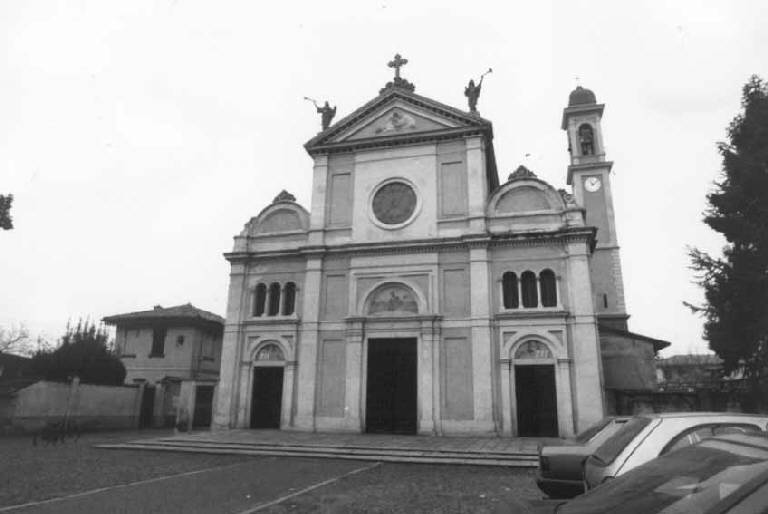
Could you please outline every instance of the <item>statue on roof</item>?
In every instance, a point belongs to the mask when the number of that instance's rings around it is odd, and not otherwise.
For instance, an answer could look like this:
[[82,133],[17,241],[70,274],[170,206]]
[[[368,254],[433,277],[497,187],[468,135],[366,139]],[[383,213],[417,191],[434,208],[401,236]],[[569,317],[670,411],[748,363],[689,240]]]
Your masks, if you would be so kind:
[[492,72],[492,68],[489,68],[486,72],[481,75],[478,85],[477,86],[472,78],[465,89],[464,95],[468,98],[468,102],[469,108],[471,113],[477,113],[477,102],[480,96],[482,83],[484,78],[487,74]]
[[330,125],[336,113],[336,106],[331,108],[327,99],[322,107],[319,106],[316,100],[309,97],[304,97],[304,99],[312,102],[316,108],[317,113],[321,114],[321,124],[322,130],[327,129]]

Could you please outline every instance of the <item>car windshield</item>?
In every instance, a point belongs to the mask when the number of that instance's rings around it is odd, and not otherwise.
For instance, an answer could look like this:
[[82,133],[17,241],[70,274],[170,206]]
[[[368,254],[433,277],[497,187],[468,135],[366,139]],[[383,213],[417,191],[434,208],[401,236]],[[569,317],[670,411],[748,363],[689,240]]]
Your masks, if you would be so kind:
[[619,430],[603,442],[598,448],[593,455],[596,458],[604,464],[610,464],[633,439],[651,422],[651,418],[643,417],[634,417],[623,425]]
[[582,444],[586,443],[601,431],[609,424],[613,422],[613,418],[605,418],[586,429],[574,437],[574,441]]
[[755,448],[747,452],[734,453],[722,448],[712,448],[701,445],[685,448],[650,462],[623,475],[558,508],[557,514],[593,514],[619,512],[626,514],[702,512],[735,491],[751,479],[768,470],[768,452]]

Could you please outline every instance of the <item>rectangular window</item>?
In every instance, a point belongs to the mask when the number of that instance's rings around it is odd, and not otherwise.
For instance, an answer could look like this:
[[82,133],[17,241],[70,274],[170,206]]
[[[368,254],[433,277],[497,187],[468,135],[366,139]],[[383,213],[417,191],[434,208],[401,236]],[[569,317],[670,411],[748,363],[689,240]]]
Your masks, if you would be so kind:
[[152,357],[160,357],[164,356],[164,348],[167,329],[163,328],[154,328],[153,333],[153,338],[152,347],[150,355]]

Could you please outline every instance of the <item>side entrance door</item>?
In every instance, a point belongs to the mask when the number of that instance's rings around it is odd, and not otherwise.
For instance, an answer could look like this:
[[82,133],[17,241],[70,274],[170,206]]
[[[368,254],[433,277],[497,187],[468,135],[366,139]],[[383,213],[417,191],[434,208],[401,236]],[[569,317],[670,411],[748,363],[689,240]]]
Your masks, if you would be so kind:
[[517,365],[515,369],[515,381],[517,405],[517,421],[518,435],[522,437],[530,436],[537,437],[558,437],[557,404],[554,369],[554,365]]
[[283,367],[254,367],[253,372],[253,381],[250,428],[280,428],[283,381]]
[[153,386],[145,386],[143,391],[139,423],[139,428],[147,428],[152,427],[154,411],[155,387]]
[[417,430],[417,361],[416,356],[417,342],[415,338],[401,338],[397,339],[369,339],[368,346],[366,400],[366,431],[372,433],[416,434]]
[[193,427],[210,427],[212,419],[212,410],[214,386],[210,385],[202,385],[200,386],[196,386],[194,411],[193,418]]

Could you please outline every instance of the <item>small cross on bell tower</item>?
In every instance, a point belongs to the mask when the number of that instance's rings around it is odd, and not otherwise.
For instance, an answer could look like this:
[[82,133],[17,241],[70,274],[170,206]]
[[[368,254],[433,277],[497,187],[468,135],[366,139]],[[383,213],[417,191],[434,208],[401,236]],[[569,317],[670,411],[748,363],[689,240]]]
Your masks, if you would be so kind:
[[383,94],[387,91],[396,88],[403,89],[412,93],[415,90],[415,86],[407,80],[400,76],[400,68],[408,63],[408,59],[403,58],[398,52],[394,57],[394,59],[388,62],[387,66],[395,70],[395,75],[392,81],[388,82],[385,87],[380,90],[379,94]]

